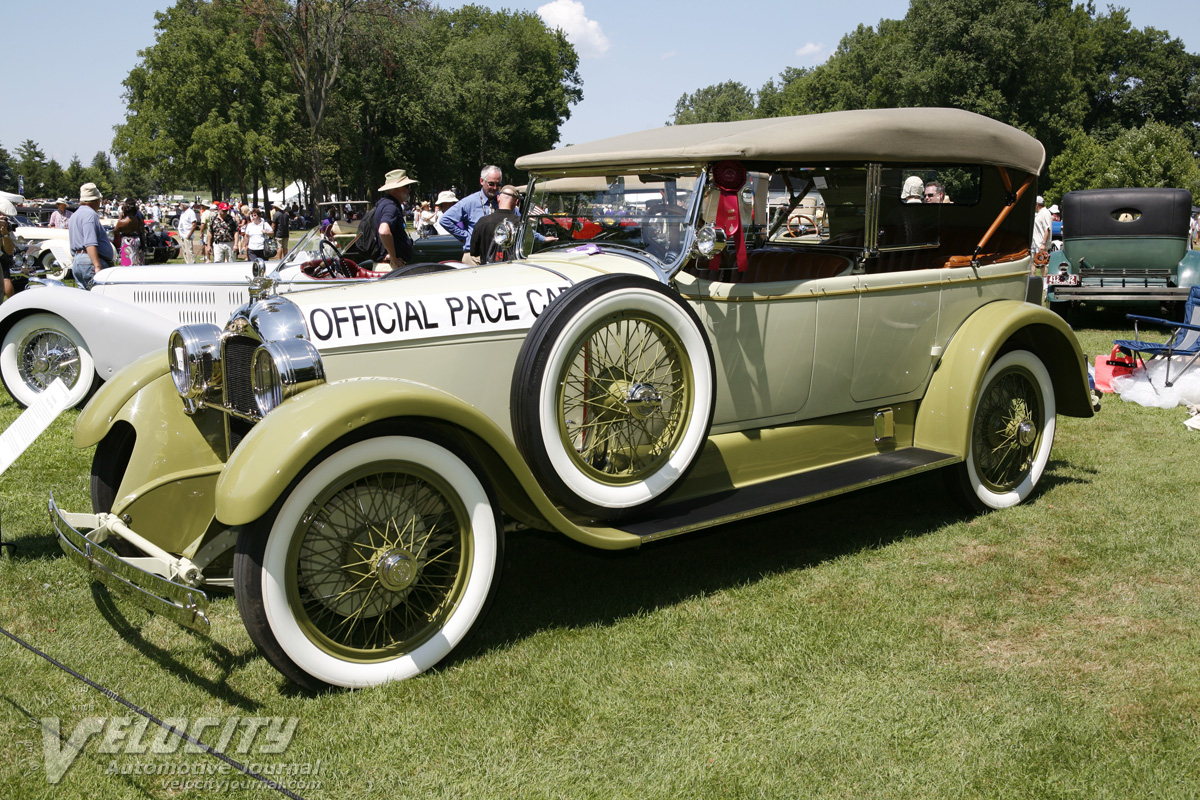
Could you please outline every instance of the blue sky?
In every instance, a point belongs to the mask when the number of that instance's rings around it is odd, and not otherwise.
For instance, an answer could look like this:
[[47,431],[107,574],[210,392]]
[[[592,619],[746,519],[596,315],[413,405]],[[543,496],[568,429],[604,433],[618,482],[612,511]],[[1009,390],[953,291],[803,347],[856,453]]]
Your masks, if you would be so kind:
[[[735,79],[756,90],[787,67],[815,66],[825,61],[843,36],[860,24],[874,25],[882,18],[902,18],[908,7],[908,0],[846,0],[820,3],[774,0],[733,3],[714,0],[511,0],[478,4],[537,13],[564,30],[581,55],[580,70],[585,98],[562,129],[562,143],[579,142],[662,125],[671,115],[679,96],[710,84]],[[138,61],[138,51],[154,43],[154,12],[171,6],[163,0],[125,0],[115,5],[86,0],[37,2],[5,3],[4,26],[10,66],[9,81],[17,89],[7,94],[8,107],[0,117],[0,145],[12,152],[24,139],[33,139],[65,168],[75,153],[87,164],[98,150],[108,150],[114,126],[124,119],[123,80]],[[1200,52],[1200,35],[1190,3],[1179,0],[1133,0],[1125,3],[1134,26],[1161,28],[1184,40],[1190,52]],[[50,46],[20,47],[19,41],[54,43]],[[442,7],[457,7],[463,3],[442,1]]]

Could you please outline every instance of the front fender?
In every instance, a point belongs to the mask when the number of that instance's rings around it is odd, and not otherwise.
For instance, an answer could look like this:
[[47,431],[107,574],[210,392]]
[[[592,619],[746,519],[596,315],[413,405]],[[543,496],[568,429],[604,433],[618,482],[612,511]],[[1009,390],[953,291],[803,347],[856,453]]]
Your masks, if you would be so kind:
[[19,293],[5,302],[0,310],[0,340],[16,321],[31,314],[46,313],[62,318],[79,332],[95,363],[96,372],[102,380],[109,381],[121,369],[145,354],[164,349],[175,323],[132,304],[94,293],[60,285],[49,284]]
[[502,461],[542,517],[558,530],[589,545],[613,549],[634,546],[640,541],[636,536],[609,529],[589,528],[585,530],[568,520],[541,489],[508,434],[481,411],[456,396],[427,385],[399,378],[355,378],[319,386],[286,401],[251,429],[230,458],[216,486],[216,518],[226,525],[246,525],[265,514],[291,483],[320,452],[339,439],[372,424],[391,419],[421,419],[455,426],[478,438]]
[[1088,417],[1093,415],[1085,358],[1072,330],[1059,316],[1040,306],[1016,301],[997,301],[983,307],[970,316],[954,334],[937,366],[917,415],[914,445],[966,458],[970,426],[985,374],[997,356],[1007,349],[1027,349],[1043,361],[1051,376],[1058,412],[1069,416]]
[[124,407],[138,392],[169,372],[169,366],[164,347],[139,358],[119,372],[120,378],[105,382],[88,403],[77,419],[74,431],[74,445],[81,449],[100,443]]

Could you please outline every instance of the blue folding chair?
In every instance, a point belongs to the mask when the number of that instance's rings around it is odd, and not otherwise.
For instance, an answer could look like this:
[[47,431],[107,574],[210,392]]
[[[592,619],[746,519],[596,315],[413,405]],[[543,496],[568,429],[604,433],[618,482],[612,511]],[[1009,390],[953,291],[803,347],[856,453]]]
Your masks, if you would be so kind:
[[[1127,314],[1128,319],[1134,320],[1135,340],[1114,340],[1114,344],[1129,353],[1137,353],[1145,357],[1167,356],[1167,364],[1165,385],[1169,387],[1173,385],[1170,375],[1171,357],[1177,355],[1191,356],[1175,378],[1178,378],[1192,366],[1200,355],[1200,285],[1191,287],[1184,309],[1184,323],[1131,314]],[[1138,330],[1138,321],[1173,329],[1171,336],[1163,343],[1141,342]]]

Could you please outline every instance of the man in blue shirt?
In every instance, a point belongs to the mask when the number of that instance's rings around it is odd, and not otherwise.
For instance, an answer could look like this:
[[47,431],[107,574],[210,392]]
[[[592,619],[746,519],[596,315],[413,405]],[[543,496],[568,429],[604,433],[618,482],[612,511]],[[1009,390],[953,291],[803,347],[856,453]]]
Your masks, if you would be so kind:
[[112,266],[114,249],[101,223],[97,212],[101,202],[101,194],[94,183],[86,183],[81,186],[79,208],[71,217],[68,229],[70,248],[73,256],[72,271],[77,285],[81,288],[90,289],[94,281],[94,275],[103,268]]
[[439,224],[462,243],[464,252],[463,259],[464,263],[477,264],[477,259],[470,255],[471,236],[475,226],[482,217],[498,209],[496,196],[503,183],[501,169],[493,164],[482,169],[480,178],[481,190],[464,198],[446,210],[439,220]]
[[377,261],[390,266],[393,270],[405,265],[412,258],[413,246],[405,228],[404,219],[404,204],[408,202],[410,193],[409,186],[418,182],[407,175],[404,169],[395,169],[385,175],[385,184],[377,190],[385,194],[376,205],[375,222],[380,243],[379,249],[375,255]]

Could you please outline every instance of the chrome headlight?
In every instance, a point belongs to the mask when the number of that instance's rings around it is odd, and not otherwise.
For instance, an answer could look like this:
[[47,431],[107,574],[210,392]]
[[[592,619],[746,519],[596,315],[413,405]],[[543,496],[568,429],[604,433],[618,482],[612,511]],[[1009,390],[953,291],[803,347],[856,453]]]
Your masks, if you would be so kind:
[[309,341],[302,339],[287,339],[264,344],[255,351],[252,364],[252,385],[254,397],[259,413],[265,417],[286,399],[324,382],[325,376],[319,352]]
[[725,231],[710,224],[706,224],[697,232],[693,242],[693,253],[703,258],[710,258],[724,251],[727,243]]
[[180,327],[173,331],[169,339],[169,356],[172,378],[179,393],[185,400],[194,400],[204,397],[214,390],[219,391],[221,379],[221,329],[212,324],[193,324]]

